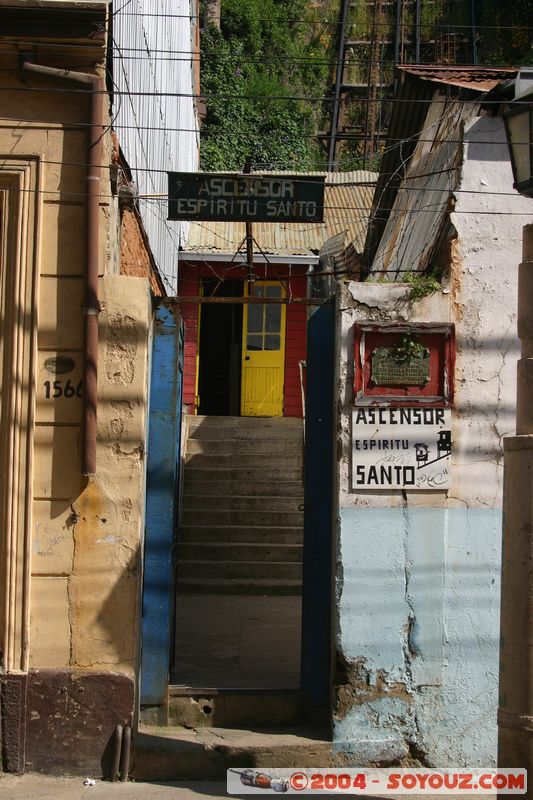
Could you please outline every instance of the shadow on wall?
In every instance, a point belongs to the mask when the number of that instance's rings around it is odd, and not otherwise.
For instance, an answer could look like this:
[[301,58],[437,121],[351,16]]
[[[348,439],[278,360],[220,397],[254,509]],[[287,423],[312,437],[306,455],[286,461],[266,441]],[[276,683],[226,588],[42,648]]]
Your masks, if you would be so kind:
[[[40,352],[37,388],[37,422],[35,440],[35,516],[31,627],[32,669],[27,682],[26,705],[26,761],[37,772],[108,775],[115,727],[132,723],[140,594],[142,519],[144,499],[144,462],[147,323],[134,308],[128,314],[125,308],[129,298],[112,296],[100,317],[97,466],[98,476],[89,479],[81,477],[81,387],[77,378],[81,372],[82,352],[71,347],[81,329],[80,299],[77,303],[77,278],[55,281],[59,329],[68,331],[70,312],[75,335],[63,340],[58,333],[54,351]],[[55,375],[48,388],[44,360],[53,358],[61,367],[61,358],[76,362],[73,370]],[[124,278],[131,283],[143,279]],[[59,669],[39,669],[57,665]]]

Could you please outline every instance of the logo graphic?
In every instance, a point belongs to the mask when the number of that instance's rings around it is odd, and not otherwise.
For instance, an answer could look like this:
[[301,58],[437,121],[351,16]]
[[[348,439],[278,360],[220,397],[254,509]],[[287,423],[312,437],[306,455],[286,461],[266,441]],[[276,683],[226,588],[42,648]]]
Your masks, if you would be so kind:
[[266,774],[254,770],[248,769],[242,771],[231,769],[227,771],[240,775],[241,782],[244,786],[248,786],[261,789],[265,789],[276,792],[286,793],[289,789],[289,780],[286,778],[274,778]]

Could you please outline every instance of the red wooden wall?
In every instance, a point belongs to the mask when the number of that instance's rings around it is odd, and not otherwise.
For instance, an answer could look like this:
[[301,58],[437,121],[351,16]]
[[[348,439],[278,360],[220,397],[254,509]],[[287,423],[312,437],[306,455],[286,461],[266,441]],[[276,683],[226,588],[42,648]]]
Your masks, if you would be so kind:
[[[307,309],[305,305],[289,305],[287,306],[284,390],[284,416],[301,417],[302,413],[299,362],[306,359],[306,329]],[[193,303],[182,303],[180,309],[185,329],[183,400],[190,413],[194,413],[198,338],[198,305]],[[179,283],[178,294],[182,296],[198,296],[200,292],[200,278],[213,277],[213,273],[206,265],[188,265],[182,262],[179,268]],[[293,297],[305,297],[307,289],[306,268],[301,268],[298,272],[293,269],[293,276],[287,280]],[[232,269],[231,275],[232,279],[246,278],[245,272]],[[288,272],[288,268],[281,266],[277,270],[282,277]],[[275,279],[277,275],[268,275],[268,279]]]
[[[307,309],[306,305],[288,305],[286,320],[285,368],[284,383],[284,416],[291,417],[302,417],[301,388],[300,379],[299,360],[306,360],[306,329]],[[307,292],[307,280],[305,274],[292,277],[290,284],[293,297],[305,297]]]

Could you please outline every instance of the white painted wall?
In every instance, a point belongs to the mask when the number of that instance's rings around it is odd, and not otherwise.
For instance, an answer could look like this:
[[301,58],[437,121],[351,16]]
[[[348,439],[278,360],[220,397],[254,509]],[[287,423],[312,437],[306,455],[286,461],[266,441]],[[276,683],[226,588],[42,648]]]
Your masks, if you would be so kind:
[[197,1],[192,0],[115,0],[113,30],[113,79],[121,95],[116,97],[114,107],[115,120],[114,124],[122,148],[141,196],[140,209],[156,261],[164,276],[167,291],[170,295],[177,290],[178,248],[185,240],[187,230],[184,223],[167,222],[167,171],[195,171],[198,166],[199,132],[193,97],[195,91],[194,80],[194,43],[193,24],[197,22]]
[[[514,192],[502,120],[483,117],[475,119],[466,127],[461,179],[452,220],[458,235],[449,287],[443,292],[410,304],[408,286],[380,284],[351,284],[341,289],[339,301],[339,398],[338,435],[342,455],[338,467],[337,648],[347,661],[358,701],[338,710],[334,725],[336,750],[347,753],[354,763],[417,757],[433,767],[489,766],[495,763],[499,619],[499,581],[503,463],[501,437],[513,430],[518,342],[515,331],[517,270],[521,255],[521,227],[531,219],[533,203]],[[350,454],[353,368],[353,323],[365,321],[455,322],[457,335],[456,400],[452,416],[452,489],[447,492],[353,492],[350,487]]]

